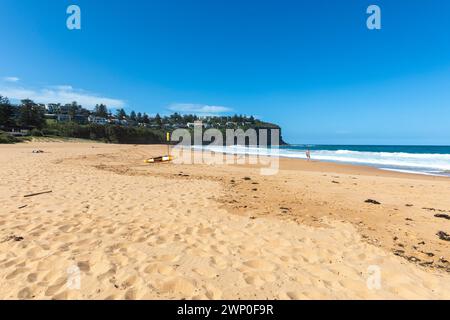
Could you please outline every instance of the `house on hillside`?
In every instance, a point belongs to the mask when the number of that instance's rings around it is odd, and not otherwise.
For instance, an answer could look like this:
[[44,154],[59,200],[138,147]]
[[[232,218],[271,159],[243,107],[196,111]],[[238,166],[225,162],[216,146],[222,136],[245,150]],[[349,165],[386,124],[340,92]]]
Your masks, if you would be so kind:
[[195,128],[197,126],[204,128],[207,126],[201,121],[196,121],[192,123],[187,123],[187,127],[190,128]]
[[108,120],[106,118],[90,115],[88,118],[88,122],[92,124],[103,125],[104,125],[108,124]]

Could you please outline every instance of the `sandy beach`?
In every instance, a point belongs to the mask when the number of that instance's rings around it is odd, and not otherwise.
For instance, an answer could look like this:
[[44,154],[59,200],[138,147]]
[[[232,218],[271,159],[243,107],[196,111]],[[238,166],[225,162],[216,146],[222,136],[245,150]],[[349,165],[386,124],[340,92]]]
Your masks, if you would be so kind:
[[[287,159],[281,159],[279,174],[262,177],[258,165],[144,164],[143,159],[164,154],[166,146],[117,145],[85,142],[32,142],[0,146],[0,202],[0,299],[450,299],[450,242],[439,238],[438,231],[450,234],[450,196],[450,178],[415,175],[391,172],[365,167]],[[79,270],[79,289],[67,284],[74,270]],[[380,280],[379,285],[371,286],[374,273]],[[52,192],[27,197],[23,196],[46,191]],[[380,204],[368,203],[369,198]],[[32,153],[40,149],[45,153]]]

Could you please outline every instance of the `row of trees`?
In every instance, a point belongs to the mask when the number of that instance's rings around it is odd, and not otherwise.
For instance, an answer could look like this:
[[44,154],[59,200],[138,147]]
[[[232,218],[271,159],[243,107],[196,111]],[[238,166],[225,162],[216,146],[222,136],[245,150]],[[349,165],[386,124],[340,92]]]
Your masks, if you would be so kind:
[[45,126],[45,106],[35,103],[31,100],[27,99],[21,101],[21,104],[17,107],[11,104],[8,98],[0,96],[0,126],[5,127],[13,127],[17,126],[26,127],[31,127],[40,129]]
[[[124,109],[118,109],[115,115],[115,117],[121,120],[130,120],[134,122],[146,124],[154,124],[161,127],[165,124],[183,124],[192,123],[200,119],[197,115],[189,114],[182,115],[176,112],[171,115],[162,117],[157,113],[155,117],[151,117],[144,113],[132,111],[128,115]],[[258,121],[252,116],[248,117],[243,115],[236,115],[230,116],[216,116],[206,117],[205,121],[212,123],[225,125],[227,122],[242,123],[246,122],[250,124],[254,124]],[[105,118],[109,118],[113,116],[111,112],[109,112],[106,106],[102,104],[95,106],[93,113],[96,116]]]

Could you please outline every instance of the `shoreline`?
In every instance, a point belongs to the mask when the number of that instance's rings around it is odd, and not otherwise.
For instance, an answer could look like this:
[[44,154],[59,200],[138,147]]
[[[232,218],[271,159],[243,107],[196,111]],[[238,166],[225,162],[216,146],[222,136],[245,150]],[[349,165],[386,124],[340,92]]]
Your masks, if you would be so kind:
[[[406,167],[402,169],[401,167],[397,168],[382,168],[388,165],[379,165],[367,163],[360,163],[348,161],[330,160],[314,159],[314,155],[312,158],[309,162],[328,163],[338,165],[351,166],[357,168],[370,168],[381,171],[386,172],[393,172],[398,173],[433,177],[450,178],[450,175],[446,175],[447,171],[443,169],[442,174],[440,173],[433,174],[433,173],[410,170]],[[262,154],[260,155],[248,153],[234,152],[230,150],[230,152],[219,150],[215,151],[210,149],[205,149],[204,152],[210,152],[221,153],[224,155],[233,155],[239,157],[265,157],[269,158],[272,157],[276,157],[280,159],[288,159],[294,161],[298,160],[301,161],[307,161],[305,158],[289,156],[281,154],[275,156]],[[190,148],[194,149],[192,150],[199,152],[199,150],[195,146]]]

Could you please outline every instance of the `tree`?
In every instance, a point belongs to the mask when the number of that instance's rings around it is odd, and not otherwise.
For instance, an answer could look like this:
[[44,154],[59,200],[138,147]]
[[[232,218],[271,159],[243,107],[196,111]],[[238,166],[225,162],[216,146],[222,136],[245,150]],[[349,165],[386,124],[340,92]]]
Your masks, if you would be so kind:
[[97,104],[94,109],[94,115],[98,117],[107,118],[108,116],[108,110],[106,106],[107,105],[101,104]]
[[136,111],[131,111],[130,115],[130,119],[133,121],[137,121],[137,116],[135,112]]
[[150,122],[149,116],[148,115],[144,113],[144,114],[142,118],[142,122],[146,124],[149,124]]
[[80,106],[79,114],[85,117],[87,117],[92,113],[89,110],[84,108]]
[[161,127],[162,127],[162,123],[163,125],[161,117],[159,114],[160,113],[156,114],[155,119],[156,124]]
[[127,118],[127,115],[124,109],[122,108],[120,109],[118,109],[116,115],[116,116],[119,120],[123,120]]
[[9,99],[0,95],[0,126],[6,126],[4,127],[12,126],[15,124],[14,117],[14,108],[10,103]]
[[41,106],[28,99],[26,99],[21,101],[21,104],[19,110],[19,122],[22,126],[33,127],[40,129],[45,125],[45,109]]
[[71,121],[74,121],[75,117],[79,112],[81,110],[81,106],[78,105],[75,101],[70,104],[66,105],[66,106],[68,110],[68,114],[70,117]]
[[59,103],[49,103],[47,106],[48,110],[48,113],[53,114],[57,114],[61,113],[61,104]]
[[138,112],[137,117],[136,119],[138,123],[142,123],[143,122],[143,118],[141,112]]

